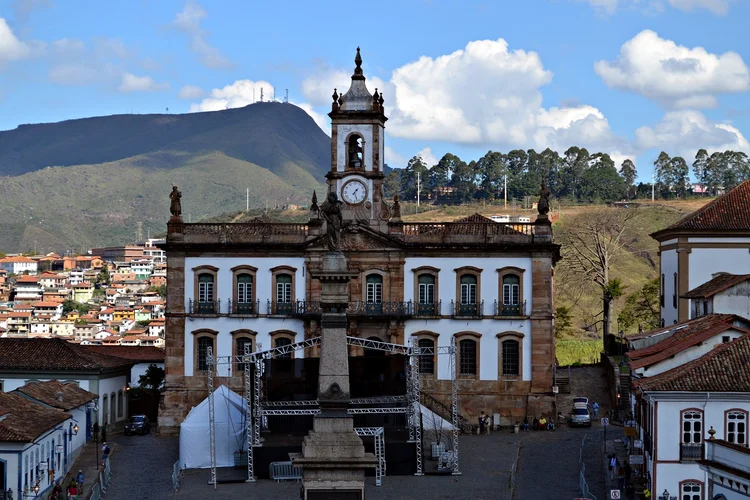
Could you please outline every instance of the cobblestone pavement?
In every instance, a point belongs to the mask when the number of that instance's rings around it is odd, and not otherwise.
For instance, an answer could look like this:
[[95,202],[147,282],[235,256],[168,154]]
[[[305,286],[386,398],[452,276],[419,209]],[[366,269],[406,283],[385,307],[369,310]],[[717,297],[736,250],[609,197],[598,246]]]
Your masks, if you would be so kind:
[[[529,432],[516,434],[506,431],[496,432],[488,436],[462,436],[460,440],[461,476],[385,476],[381,487],[375,487],[373,477],[366,478],[367,498],[375,500],[384,499],[440,499],[449,498],[479,500],[485,499],[510,500],[569,500],[578,496],[578,477],[580,449],[583,436],[588,434],[584,451],[593,453],[587,463],[589,483],[603,482],[603,459],[594,460],[594,453],[601,442],[596,440],[599,430],[595,427],[591,430],[561,428],[554,432]],[[290,482],[280,483],[264,480],[253,483],[235,483],[219,484],[215,493],[212,485],[208,485],[209,470],[192,470],[184,473],[180,489],[176,494],[172,491],[171,472],[178,455],[178,438],[142,436],[117,436],[118,449],[111,459],[113,480],[106,494],[107,500],[179,499],[183,500],[232,499],[243,497],[284,500],[298,498],[300,484]],[[521,448],[514,492],[511,496],[511,470]]]
[[111,441],[117,442],[117,448],[110,460],[112,471],[112,479],[104,497],[108,500],[146,500],[171,498],[173,494],[171,475],[172,471],[172,466],[177,459],[179,442],[178,438],[156,437],[152,434],[144,436],[112,436]]

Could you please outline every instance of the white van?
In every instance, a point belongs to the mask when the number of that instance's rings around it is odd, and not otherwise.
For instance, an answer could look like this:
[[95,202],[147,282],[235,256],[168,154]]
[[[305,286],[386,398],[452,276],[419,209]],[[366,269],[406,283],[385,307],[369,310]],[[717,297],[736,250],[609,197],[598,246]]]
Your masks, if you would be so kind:
[[510,216],[508,215],[494,215],[489,217],[492,221],[499,223],[506,223],[510,222]]

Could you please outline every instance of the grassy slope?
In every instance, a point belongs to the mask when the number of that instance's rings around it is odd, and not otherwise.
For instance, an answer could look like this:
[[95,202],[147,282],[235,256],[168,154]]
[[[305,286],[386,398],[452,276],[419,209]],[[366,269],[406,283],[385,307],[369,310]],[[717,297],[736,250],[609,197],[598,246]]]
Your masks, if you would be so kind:
[[[244,208],[246,188],[250,189],[251,207],[289,203],[308,203],[313,189],[321,190],[321,185],[309,172],[290,162],[284,165],[288,181],[257,165],[216,153],[195,156],[185,153],[163,153],[144,155],[104,164],[49,168],[15,177],[4,178],[0,186],[0,197],[3,201],[3,209],[0,213],[0,251],[33,250],[35,239],[39,250],[86,247],[125,242],[130,235],[134,235],[138,221],[143,221],[143,235],[163,232],[169,215],[169,192],[173,184],[178,185],[183,194],[183,213],[194,221],[224,212],[233,207]],[[153,168],[157,165],[169,165],[170,168]]]

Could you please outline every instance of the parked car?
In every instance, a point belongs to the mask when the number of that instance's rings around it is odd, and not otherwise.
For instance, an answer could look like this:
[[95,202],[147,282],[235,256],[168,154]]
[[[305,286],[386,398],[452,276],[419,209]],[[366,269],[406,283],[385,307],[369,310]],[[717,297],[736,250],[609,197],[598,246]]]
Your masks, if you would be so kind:
[[126,435],[138,433],[144,435],[150,433],[150,423],[148,418],[144,415],[133,415],[125,425],[124,434]]
[[586,403],[574,403],[573,409],[571,410],[569,422],[570,426],[582,426],[591,427],[591,416]]

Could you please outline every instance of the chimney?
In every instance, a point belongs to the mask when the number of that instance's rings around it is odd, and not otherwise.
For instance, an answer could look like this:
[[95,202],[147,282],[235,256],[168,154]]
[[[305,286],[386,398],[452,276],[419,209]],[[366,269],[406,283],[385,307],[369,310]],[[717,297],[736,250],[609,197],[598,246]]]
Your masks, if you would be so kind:
[[711,275],[713,279],[719,276],[728,274],[730,273],[722,272],[716,272],[718,273],[714,273]]
[[63,398],[63,394],[62,392],[58,392],[57,391],[56,396],[57,401],[62,402]]

